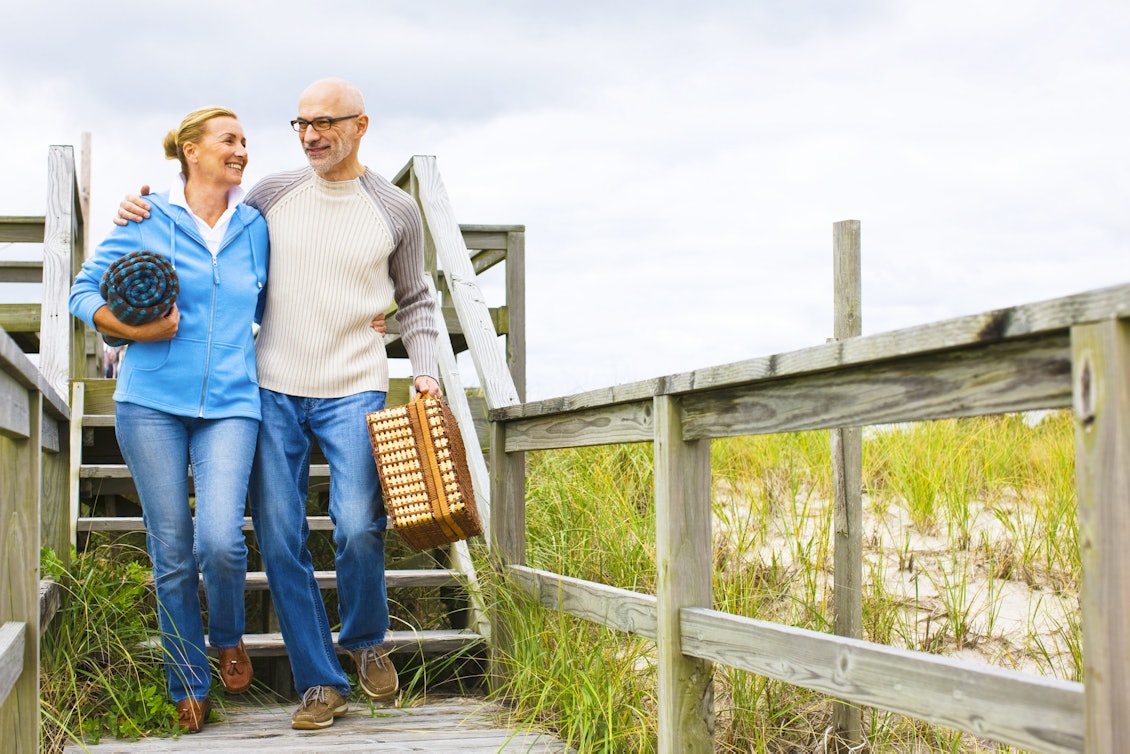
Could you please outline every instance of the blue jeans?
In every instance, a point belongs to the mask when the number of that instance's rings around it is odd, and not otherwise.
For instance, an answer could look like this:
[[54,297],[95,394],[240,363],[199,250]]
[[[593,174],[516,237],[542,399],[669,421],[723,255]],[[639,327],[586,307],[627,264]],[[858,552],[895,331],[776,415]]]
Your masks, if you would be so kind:
[[[209,618],[209,644],[220,649],[237,646],[245,629],[244,590],[248,544],[242,531],[248,484],[259,423],[250,418],[203,419],[177,416],[123,401],[116,406],[116,433],[121,450],[135,483],[142,508],[158,603],[158,618],[166,660],[166,676],[172,701],[206,698],[211,686],[211,672],[205,647],[199,578],[203,574]],[[189,503],[188,466],[191,461],[195,494],[195,518]]]
[[389,626],[385,571],[384,533],[387,521],[364,414],[384,408],[385,392],[367,392],[345,397],[323,399],[292,396],[261,389],[262,421],[250,485],[251,511],[273,602],[290,659],[296,689],[300,694],[314,686],[330,686],[347,696],[350,691],[349,681],[336,655],[328,619],[306,542],[309,535],[306,514],[312,437],[316,439],[330,467],[329,516],[333,520],[338,600],[341,622],[338,645],[350,651],[382,644]]

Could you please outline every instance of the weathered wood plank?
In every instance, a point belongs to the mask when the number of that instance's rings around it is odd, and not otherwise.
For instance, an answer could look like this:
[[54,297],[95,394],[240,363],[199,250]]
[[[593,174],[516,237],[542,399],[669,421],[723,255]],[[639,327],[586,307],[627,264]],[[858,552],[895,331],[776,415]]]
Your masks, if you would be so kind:
[[60,444],[60,421],[47,415],[41,395],[38,408],[40,429],[35,440],[43,450],[40,454],[40,471],[39,547],[49,547],[56,553],[64,566],[69,565],[72,542],[70,536],[70,511],[68,478],[70,455],[69,444]]
[[[862,533],[863,525],[862,502],[862,432],[860,427],[841,427],[830,430],[833,485],[834,531],[834,634],[857,639],[862,639]],[[848,220],[833,224],[833,277],[834,307],[833,336],[837,341],[862,335],[861,296],[861,244],[859,220]],[[836,701],[832,712],[836,754],[848,754],[862,744],[862,713],[857,706]]]
[[881,708],[1025,749],[1053,753],[1082,751],[1083,736],[1083,688],[1080,684],[860,641],[708,610],[695,608],[682,610],[683,652],[864,705]]
[[73,276],[72,268],[75,245],[82,243],[76,236],[77,219],[74,195],[76,183],[73,148],[69,146],[51,146],[49,153],[49,178],[43,249],[43,303],[40,331],[41,346],[39,368],[45,379],[58,394],[66,395],[69,390],[69,382],[72,372],[72,339],[74,328],[67,304]]
[[545,608],[563,611],[582,619],[617,630],[649,639],[657,640],[657,597],[598,583],[574,578],[524,566],[511,566],[506,569],[506,575]]
[[[19,624],[22,637],[18,662],[20,671],[13,676],[0,709],[0,730],[3,734],[5,752],[37,752],[39,731],[38,666],[38,632],[26,631],[26,626],[35,626],[38,618],[39,511],[41,490],[41,470],[40,427],[44,401],[38,390],[14,384],[27,376],[17,370],[15,374],[4,364],[4,393],[22,389],[26,398],[28,431],[21,437],[0,432],[0,624],[13,623]],[[0,348],[12,341],[4,334],[0,339]]]
[[[946,351],[792,377],[752,382],[727,388],[682,394],[686,439],[797,431],[1065,407],[1070,404],[1070,359],[1067,333],[1057,333],[1031,339],[1010,341],[965,351]],[[623,402],[565,413],[507,420],[506,450],[532,450],[604,444],[651,441],[651,398],[630,403]]]
[[198,734],[167,739],[147,738],[137,742],[107,741],[81,749],[76,745],[64,750],[69,754],[123,752],[197,751],[212,754],[244,754],[248,752],[379,752],[383,751],[476,754],[523,752],[545,754],[570,751],[564,744],[549,734],[526,728],[505,725],[506,709],[498,705],[473,698],[441,699],[430,697],[425,703],[410,707],[374,707],[370,713],[367,703],[352,702],[351,711],[336,720],[333,726],[321,731],[299,731],[289,728],[294,704],[260,708],[228,703],[221,716],[218,712]]
[[617,443],[650,442],[654,439],[653,408],[650,400],[629,404],[623,404],[509,422],[506,429],[506,451],[510,452],[554,448],[564,448]]
[[6,216],[0,218],[0,242],[23,243],[40,243],[44,241],[44,234],[45,220],[43,216]]
[[[481,635],[468,631],[438,630],[391,630],[387,632],[385,642],[382,646],[391,654],[420,653],[427,655],[447,654],[459,651],[482,643],[483,639]],[[285,656],[286,650],[281,633],[244,634],[244,641],[247,652],[252,656]],[[336,645],[338,633],[333,631],[332,635],[338,654],[347,655],[348,651]],[[209,648],[212,654],[219,653]]]
[[491,407],[490,419],[494,421],[539,416],[618,403],[649,400],[656,395],[679,394],[703,389],[720,388],[762,380],[783,378],[841,367],[902,358],[908,355],[995,343],[1021,337],[1067,331],[1072,325],[1130,316],[1130,285],[1121,285],[1070,296],[816,346],[804,349],[570,395],[506,407]]
[[[81,464],[79,474],[81,479],[117,479],[130,478],[131,474],[126,464]],[[309,473],[312,480],[329,479],[329,469],[328,464],[311,464]],[[188,472],[191,479],[191,467]]]
[[[86,532],[97,531],[144,531],[144,525],[141,517],[80,517],[77,521],[77,530]],[[325,531],[334,529],[333,524],[328,516],[308,516],[307,520],[310,531]],[[245,517],[243,531],[253,531],[253,525],[250,517]]]
[[1086,720],[1084,749],[1091,754],[1124,749],[1130,739],[1130,644],[1130,559],[1126,550],[1130,535],[1130,321],[1112,321],[1074,328],[1071,335],[1074,358],[1074,400],[1076,427],[1076,466],[1079,508],[1078,519],[1079,554],[1082,574],[1080,591]]
[[41,303],[2,303],[0,307],[0,326],[7,332],[12,334],[19,333],[38,333],[41,325]]
[[83,429],[86,424],[86,382],[77,379],[72,386],[72,401],[73,419],[69,425],[70,429],[69,444],[70,452],[68,474],[69,522],[70,544],[77,547],[78,521],[80,517],[81,466],[83,455]]
[[412,173],[419,187],[418,199],[428,228],[435,242],[437,253],[447,276],[455,308],[458,313],[464,335],[472,346],[470,350],[489,406],[496,407],[512,405],[520,401],[508,369],[495,343],[497,336],[491,323],[482,291],[479,287],[444,185],[434,158],[427,156],[414,156],[412,163]]
[[[438,342],[438,363],[449,406],[456,419],[463,440],[476,508],[488,547],[490,546],[490,479],[484,456],[477,438],[475,423],[459,371],[457,360],[441,316],[437,312]],[[487,611],[467,541],[458,541],[449,548],[449,557],[452,567],[458,570],[466,585],[466,591],[470,602],[469,621],[481,635],[489,638],[491,633]]]
[[22,622],[15,622],[9,621],[0,626],[0,707],[6,702],[10,692],[24,671],[26,624]]
[[710,445],[708,440],[685,442],[676,399],[668,395],[655,398],[655,481],[657,588],[658,749],[663,752],[713,752],[714,722],[712,664],[683,654],[682,650],[680,612],[685,607],[712,607],[711,487]]
[[39,634],[42,635],[53,619],[59,607],[61,590],[58,584],[52,579],[41,579],[39,586]]
[[0,371],[0,434],[19,439],[27,439],[31,433],[31,412],[29,392],[26,386],[21,384],[6,372]]
[[[459,587],[465,583],[460,573],[450,569],[406,570],[401,569],[387,569],[385,573],[388,589],[430,587],[442,586],[447,587]],[[269,588],[265,572],[253,571],[246,574],[245,589],[260,591]],[[336,571],[321,570],[313,572],[320,589],[336,589]]]
[[838,427],[950,418],[1070,406],[1070,359],[1066,332],[1029,339],[1004,342],[970,350],[930,353],[881,364],[867,364],[841,370],[686,395],[683,400],[686,438],[692,438],[800,431]]
[[42,394],[45,400],[45,409],[46,415],[62,420],[70,420],[70,410],[67,400],[46,381],[37,368],[7,333],[0,330],[0,372],[5,374],[19,384],[30,390],[35,390]]
[[523,230],[509,233],[507,241],[506,262],[506,308],[507,322],[505,330],[498,330],[506,333],[506,357],[518,396],[523,402],[526,397],[526,321],[525,288],[526,273],[525,258],[525,234]]

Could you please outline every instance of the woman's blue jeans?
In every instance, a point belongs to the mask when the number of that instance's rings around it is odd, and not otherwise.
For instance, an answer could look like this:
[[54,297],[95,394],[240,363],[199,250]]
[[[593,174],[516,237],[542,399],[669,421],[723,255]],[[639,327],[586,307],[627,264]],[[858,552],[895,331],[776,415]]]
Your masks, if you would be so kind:
[[350,685],[335,652],[328,617],[306,542],[309,535],[306,514],[312,437],[316,439],[330,467],[329,517],[333,520],[338,600],[341,624],[338,642],[343,649],[355,650],[383,643],[389,625],[384,556],[384,531],[387,523],[365,415],[385,407],[385,393],[372,391],[339,398],[303,398],[261,389],[262,421],[250,487],[251,511],[273,602],[290,659],[296,690],[301,693],[314,686],[331,686],[348,696]]
[[[248,547],[242,530],[247,493],[259,422],[250,418],[203,419],[177,416],[123,401],[116,406],[116,433],[121,450],[136,485],[142,508],[158,603],[158,617],[166,659],[165,666],[170,695],[175,703],[187,698],[201,700],[209,694],[211,675],[204,639],[199,577],[203,573],[208,612],[209,644],[219,649],[237,646],[245,630],[244,590]],[[189,500],[188,469],[190,462],[195,493],[195,518]]]

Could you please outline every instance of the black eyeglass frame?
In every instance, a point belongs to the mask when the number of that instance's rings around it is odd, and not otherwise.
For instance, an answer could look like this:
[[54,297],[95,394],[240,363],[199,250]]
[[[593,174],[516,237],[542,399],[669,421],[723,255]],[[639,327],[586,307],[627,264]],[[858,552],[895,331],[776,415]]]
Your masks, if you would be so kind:
[[306,128],[312,126],[316,132],[322,132],[327,130],[334,124],[338,122],[360,117],[361,113],[357,114],[337,117],[328,117],[316,118],[310,121],[299,119],[290,120],[290,123],[294,131],[300,133],[306,130]]

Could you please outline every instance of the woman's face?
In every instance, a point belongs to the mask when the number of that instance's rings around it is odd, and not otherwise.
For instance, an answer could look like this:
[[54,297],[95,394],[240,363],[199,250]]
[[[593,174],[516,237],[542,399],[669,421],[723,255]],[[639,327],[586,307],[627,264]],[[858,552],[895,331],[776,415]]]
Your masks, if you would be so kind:
[[240,123],[234,118],[224,116],[210,119],[205,125],[205,133],[199,141],[186,143],[185,154],[189,164],[189,179],[232,186],[240,185],[248,160],[245,137]]

